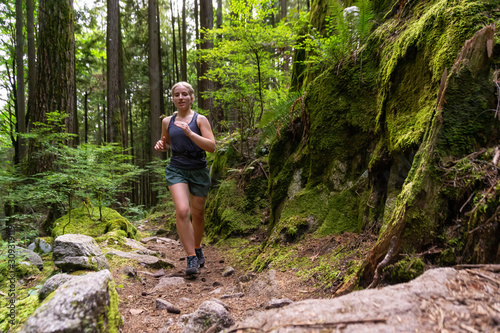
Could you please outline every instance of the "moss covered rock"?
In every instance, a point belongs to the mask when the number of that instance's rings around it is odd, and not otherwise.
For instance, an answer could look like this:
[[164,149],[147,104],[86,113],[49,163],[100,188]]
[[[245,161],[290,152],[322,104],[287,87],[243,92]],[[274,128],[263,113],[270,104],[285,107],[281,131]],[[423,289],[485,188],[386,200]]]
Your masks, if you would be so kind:
[[63,234],[63,229],[65,234],[81,234],[93,237],[99,237],[111,231],[115,231],[125,237],[131,238],[135,238],[137,230],[130,222],[113,209],[103,207],[102,210],[103,221],[101,221],[99,212],[96,208],[89,210],[83,207],[71,210],[71,222],[69,213],[55,221],[51,236],[55,238]]
[[[296,230],[307,229],[322,235],[347,231],[361,232],[367,229],[379,233],[379,241],[352,280],[371,281],[376,266],[386,253],[392,236],[398,236],[397,251],[407,253],[423,251],[441,238],[441,234],[449,224],[460,220],[450,208],[461,209],[471,194],[471,187],[461,196],[453,198],[443,192],[442,164],[465,157],[479,149],[485,149],[498,143],[498,123],[493,116],[498,100],[494,80],[500,60],[499,36],[492,24],[500,18],[492,1],[437,0],[415,2],[409,1],[393,6],[365,43],[356,53],[318,75],[305,86],[305,111],[280,130],[280,134],[271,146],[269,158],[270,170],[269,193],[271,197],[271,239],[279,239],[281,234],[291,241]],[[498,247],[498,237],[490,241],[484,233],[481,239],[469,239],[470,245],[476,241],[488,247],[483,255],[469,247],[475,254],[472,258],[489,259]],[[318,30],[328,12],[323,4],[314,1],[311,12],[313,24]],[[386,1],[374,1],[377,10],[391,5]],[[304,129],[302,138],[294,136],[296,125]],[[305,222],[313,217],[315,228],[307,227]],[[492,210],[484,208],[491,221]],[[484,199],[492,204],[498,200]]]
[[89,273],[80,277],[76,277],[60,286],[52,297],[41,305],[28,319],[20,332],[82,332],[118,332],[122,322],[121,316],[118,309],[118,297],[111,274],[108,270],[104,270],[94,273]]

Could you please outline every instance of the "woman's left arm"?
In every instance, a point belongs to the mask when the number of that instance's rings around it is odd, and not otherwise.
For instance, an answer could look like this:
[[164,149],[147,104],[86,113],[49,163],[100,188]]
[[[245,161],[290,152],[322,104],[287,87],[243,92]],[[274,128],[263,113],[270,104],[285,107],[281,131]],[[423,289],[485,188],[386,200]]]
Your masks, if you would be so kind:
[[175,122],[175,125],[181,128],[190,139],[198,146],[202,149],[211,153],[213,153],[216,147],[215,140],[210,124],[208,120],[205,116],[199,115],[197,120],[197,124],[200,130],[201,136],[190,130],[186,123],[181,123]]

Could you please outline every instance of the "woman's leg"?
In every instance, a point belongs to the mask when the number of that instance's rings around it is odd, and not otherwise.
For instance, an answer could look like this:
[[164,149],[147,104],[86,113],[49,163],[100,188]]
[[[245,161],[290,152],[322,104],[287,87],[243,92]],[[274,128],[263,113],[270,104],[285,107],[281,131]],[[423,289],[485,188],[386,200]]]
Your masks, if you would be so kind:
[[194,244],[195,248],[200,248],[203,236],[205,223],[205,201],[206,197],[199,197],[190,195],[191,206],[192,226],[194,234]]
[[169,188],[176,210],[176,225],[178,234],[181,242],[188,256],[195,255],[195,242],[193,226],[190,219],[191,212],[190,209],[190,197],[188,183],[178,183],[170,186]]

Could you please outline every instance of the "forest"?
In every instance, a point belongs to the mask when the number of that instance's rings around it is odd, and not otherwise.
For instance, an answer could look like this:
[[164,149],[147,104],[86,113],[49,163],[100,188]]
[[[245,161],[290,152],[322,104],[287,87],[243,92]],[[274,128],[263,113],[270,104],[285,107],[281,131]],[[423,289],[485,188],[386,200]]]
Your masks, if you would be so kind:
[[[92,236],[104,253],[118,287],[120,306],[110,290],[109,309],[96,331],[114,332],[121,325],[115,310],[133,312],[122,299],[130,286],[114,269],[123,264],[110,254],[150,236],[177,239],[175,210],[163,176],[172,154],[153,149],[160,136],[162,119],[175,111],[171,89],[176,82],[189,81],[196,93],[192,109],[208,118],[215,136],[217,149],[206,155],[212,182],[206,205],[205,247],[213,245],[246,273],[263,274],[273,269],[295,275],[298,280],[314,286],[317,298],[342,296],[357,290],[411,281],[426,271],[438,267],[480,267],[500,264],[500,148],[499,144],[500,104],[500,2],[496,0],[122,0],[14,0],[0,0],[0,259],[0,271],[6,276],[9,246],[20,248],[46,243],[53,246],[55,239],[69,233]],[[18,331],[43,300],[35,295],[46,280],[58,272],[51,252],[42,254],[43,270],[23,267],[16,275],[19,310],[15,324],[7,324],[7,299],[0,301],[0,331]],[[138,250],[159,257],[160,247]],[[5,297],[7,281],[3,277],[1,293]],[[102,271],[94,265],[81,270]],[[484,328],[488,320],[474,326]]]

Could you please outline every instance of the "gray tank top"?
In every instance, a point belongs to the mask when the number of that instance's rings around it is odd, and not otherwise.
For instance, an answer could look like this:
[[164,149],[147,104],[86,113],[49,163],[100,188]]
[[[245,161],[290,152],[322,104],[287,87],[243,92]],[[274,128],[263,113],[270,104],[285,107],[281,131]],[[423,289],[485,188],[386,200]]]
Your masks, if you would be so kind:
[[[207,166],[205,151],[198,146],[178,127],[174,125],[177,114],[174,114],[171,119],[168,127],[168,131],[170,139],[172,154],[170,165],[175,168],[187,170],[196,170],[201,169]],[[194,112],[192,119],[188,125],[192,131],[200,135],[202,134],[197,124],[198,113]]]

